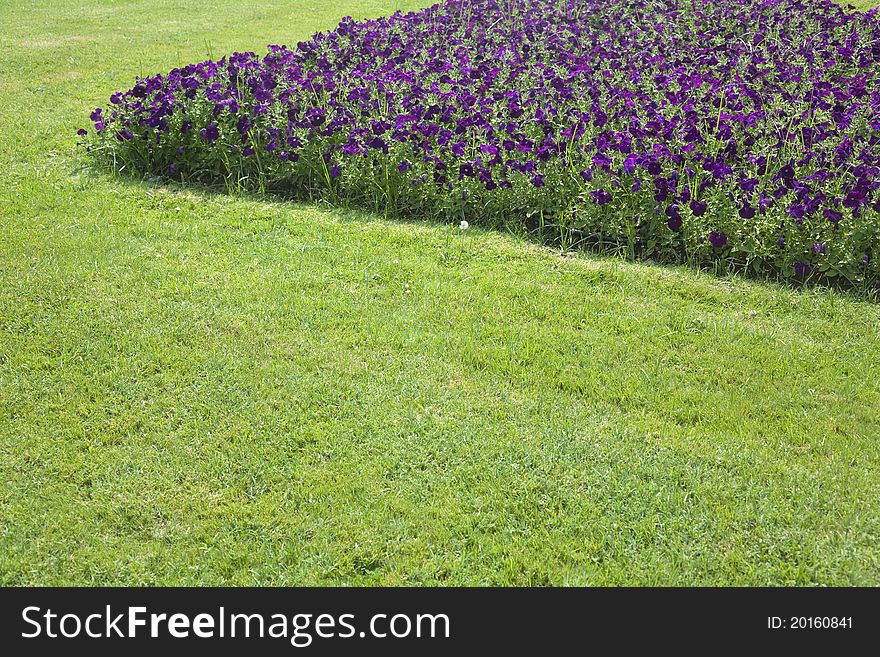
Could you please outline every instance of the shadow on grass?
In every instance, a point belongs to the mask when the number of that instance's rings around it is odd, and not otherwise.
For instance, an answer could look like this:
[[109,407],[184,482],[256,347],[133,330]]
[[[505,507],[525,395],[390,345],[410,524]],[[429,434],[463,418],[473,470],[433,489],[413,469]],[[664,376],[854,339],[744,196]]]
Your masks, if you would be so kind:
[[[630,244],[627,240],[549,223],[539,224],[526,218],[521,223],[509,222],[500,227],[489,227],[531,243],[555,249],[564,255],[585,253],[602,258],[620,259],[663,268],[677,267],[696,272],[706,272],[718,277],[739,277],[749,281],[791,290],[830,290],[858,302],[880,303],[880,280],[853,281],[843,278],[830,278],[813,274],[801,281],[786,278],[774,271],[757,271],[753,268],[735,263],[717,261],[710,266],[689,260],[683,250],[679,251],[675,260],[658,261],[640,256],[640,244]],[[215,184],[198,181],[177,181],[167,178],[139,176],[102,167],[83,164],[76,172],[94,178],[112,177],[127,187],[145,190],[159,188],[175,193],[186,193],[208,198],[235,198],[255,203],[279,203],[307,209],[319,208],[333,213],[346,222],[366,222],[378,219],[428,227],[446,227],[461,220],[459,216],[442,218],[438,215],[422,217],[378,210],[346,199],[330,200],[319,194],[290,189],[258,191],[249,188],[231,189],[227,184]]]

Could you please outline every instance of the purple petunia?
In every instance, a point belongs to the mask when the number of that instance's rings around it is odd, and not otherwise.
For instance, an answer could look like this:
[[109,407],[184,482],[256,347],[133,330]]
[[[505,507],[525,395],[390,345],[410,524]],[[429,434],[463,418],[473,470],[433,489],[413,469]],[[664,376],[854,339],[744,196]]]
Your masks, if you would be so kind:
[[253,122],[247,114],[243,114],[238,120],[236,126],[238,131],[243,138],[245,138],[254,126]]
[[597,204],[602,205],[609,203],[612,199],[611,193],[605,190],[599,190],[590,192],[591,197]]
[[802,279],[806,277],[810,272],[812,268],[810,264],[806,262],[802,261],[797,261],[794,265],[794,271],[795,275],[798,279]]
[[692,200],[689,204],[690,209],[695,216],[699,217],[704,215],[707,209],[707,203],[703,201],[696,200]]
[[760,181],[756,178],[747,178],[739,181],[739,185],[742,190],[747,193],[752,193],[756,188]]
[[204,128],[199,131],[199,135],[207,142],[213,142],[219,139],[220,133],[217,125],[215,122],[211,122]]
[[709,234],[708,239],[710,243],[713,247],[718,249],[722,248],[727,244],[728,238],[726,233],[722,231],[711,231]]

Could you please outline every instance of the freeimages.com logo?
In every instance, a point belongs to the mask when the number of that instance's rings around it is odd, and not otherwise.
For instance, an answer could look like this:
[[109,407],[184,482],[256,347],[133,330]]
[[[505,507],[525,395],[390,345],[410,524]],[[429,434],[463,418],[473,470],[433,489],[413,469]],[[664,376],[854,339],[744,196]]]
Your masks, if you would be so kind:
[[222,606],[215,613],[153,613],[143,606],[130,606],[120,613],[107,604],[103,610],[83,615],[76,613],[61,613],[35,606],[27,606],[22,611],[22,619],[25,625],[20,637],[27,639],[45,638],[54,639],[90,638],[95,639],[191,638],[212,639],[239,638],[252,639],[287,639],[294,647],[308,647],[315,639],[386,638],[450,638],[450,618],[445,614],[374,614],[360,631],[354,614],[302,613],[292,614],[230,613]]

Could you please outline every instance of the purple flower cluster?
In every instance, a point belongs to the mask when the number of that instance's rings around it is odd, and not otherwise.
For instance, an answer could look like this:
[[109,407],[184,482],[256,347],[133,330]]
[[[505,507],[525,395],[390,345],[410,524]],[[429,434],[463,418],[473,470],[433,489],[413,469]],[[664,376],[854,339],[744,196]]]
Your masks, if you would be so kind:
[[110,107],[92,112],[91,150],[145,173],[353,200],[403,215],[445,215],[493,225],[530,222],[529,218],[633,243],[646,256],[750,266],[804,279],[813,272],[855,280],[880,273],[874,253],[880,251],[880,26],[877,10],[852,14],[825,0],[448,0],[421,11],[362,21],[345,18],[334,31],[319,33],[294,48],[271,46],[264,57],[242,52],[138,80],[131,90],[111,95]]

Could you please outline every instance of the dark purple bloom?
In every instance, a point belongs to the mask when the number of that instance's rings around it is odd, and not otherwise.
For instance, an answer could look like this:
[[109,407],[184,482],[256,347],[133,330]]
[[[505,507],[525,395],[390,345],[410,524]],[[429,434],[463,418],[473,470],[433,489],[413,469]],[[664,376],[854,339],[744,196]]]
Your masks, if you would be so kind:
[[692,200],[689,205],[692,212],[695,216],[699,217],[704,215],[707,209],[707,203],[703,201],[696,200]]
[[827,251],[827,247],[826,243],[814,243],[812,246],[812,251],[817,254],[825,255]]
[[741,218],[746,219],[750,219],[754,217],[756,213],[756,209],[746,203],[740,208],[738,213]]
[[603,189],[590,192],[590,194],[593,199],[597,204],[602,205],[606,204],[612,200],[612,196],[611,193]]
[[219,130],[216,123],[212,122],[200,131],[199,134],[205,141],[209,142],[213,142],[219,139]]
[[599,168],[605,169],[609,169],[612,163],[611,158],[607,154],[603,153],[597,153],[593,156],[592,161],[593,165]]
[[794,270],[796,278],[802,279],[806,277],[810,272],[812,268],[810,264],[806,262],[802,261],[797,261],[794,265]]
[[727,243],[727,234],[722,231],[711,231],[708,237],[710,244],[715,248],[723,248]]
[[865,193],[860,189],[857,188],[850,191],[842,201],[843,206],[850,209],[857,209],[866,202]]
[[826,208],[823,212],[823,216],[830,222],[832,223],[835,229],[838,228],[838,223],[842,220],[843,216],[841,212],[830,208]]
[[775,179],[783,182],[784,186],[790,189],[794,186],[794,176],[795,174],[794,169],[791,163],[787,163],[779,170]]
[[746,179],[739,180],[739,185],[742,190],[747,193],[752,193],[758,185],[759,181],[757,178],[750,178]]
[[240,134],[243,138],[246,137],[254,125],[252,121],[248,115],[244,114],[237,120],[237,129]]
[[312,127],[319,127],[325,122],[327,114],[325,110],[321,108],[314,107],[310,109],[307,115],[307,119],[309,123]]
[[531,184],[536,187],[539,188],[544,185],[544,175],[536,173],[531,178]]

